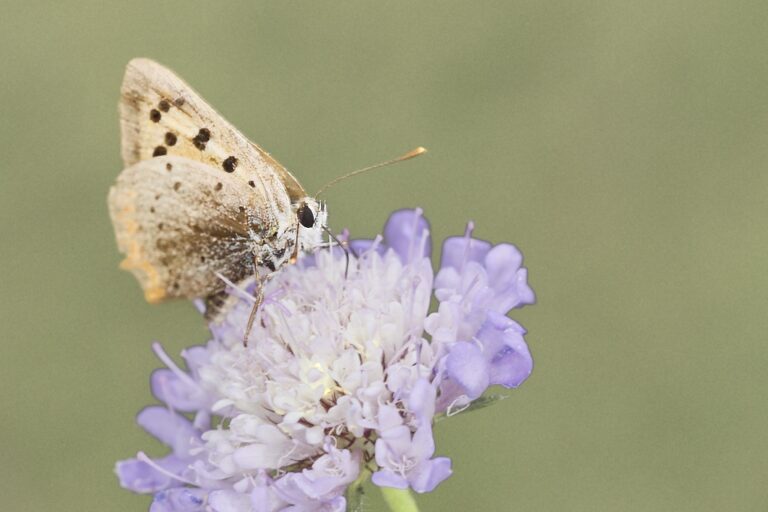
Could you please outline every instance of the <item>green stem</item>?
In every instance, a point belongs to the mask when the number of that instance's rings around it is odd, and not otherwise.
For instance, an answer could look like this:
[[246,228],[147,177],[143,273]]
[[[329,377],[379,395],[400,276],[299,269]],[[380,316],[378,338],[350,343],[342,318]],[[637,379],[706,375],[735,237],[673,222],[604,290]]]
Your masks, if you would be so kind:
[[361,473],[358,479],[349,486],[346,492],[347,508],[347,512],[361,512],[363,508],[364,492],[364,485],[371,475],[371,471],[367,468],[364,468]]
[[381,487],[380,490],[389,508],[392,512],[418,512],[418,508],[412,495],[408,489],[398,489],[387,487]]

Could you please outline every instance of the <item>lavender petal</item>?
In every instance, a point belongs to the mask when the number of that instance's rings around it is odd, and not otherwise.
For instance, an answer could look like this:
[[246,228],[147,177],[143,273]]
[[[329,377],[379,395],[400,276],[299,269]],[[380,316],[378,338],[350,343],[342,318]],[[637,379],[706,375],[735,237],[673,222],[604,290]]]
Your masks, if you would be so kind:
[[446,360],[446,376],[459,385],[470,400],[479,397],[489,385],[488,366],[484,353],[476,344],[467,342],[458,342],[452,346]]
[[525,381],[531,373],[533,368],[533,360],[527,345],[523,337],[525,330],[517,323],[505,316],[497,313],[490,312],[487,320],[477,336],[478,340],[483,344],[489,367],[490,384],[498,384],[510,388],[517,387]]
[[180,457],[184,457],[189,456],[189,452],[191,448],[191,442],[199,437],[191,422],[183,416],[160,406],[150,406],[142,410],[137,416],[137,423],[149,433],[165,444],[172,448],[173,453]]
[[450,477],[452,473],[451,460],[446,457],[438,457],[433,459],[423,462],[411,472],[408,479],[411,487],[416,493],[424,493],[433,491],[441,482]]
[[420,210],[405,209],[394,212],[390,217],[384,227],[384,240],[387,246],[393,249],[405,264],[417,259],[431,256],[431,238],[429,234],[429,223],[422,215]]

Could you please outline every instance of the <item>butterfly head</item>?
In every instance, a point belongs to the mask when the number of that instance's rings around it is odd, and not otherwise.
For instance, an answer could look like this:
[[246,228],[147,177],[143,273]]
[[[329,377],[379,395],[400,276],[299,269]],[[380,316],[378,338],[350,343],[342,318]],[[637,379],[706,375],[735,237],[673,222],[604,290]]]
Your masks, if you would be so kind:
[[322,240],[323,227],[327,222],[327,212],[324,204],[311,197],[305,197],[296,203],[294,210],[299,233],[300,245],[306,250],[310,250],[320,244]]

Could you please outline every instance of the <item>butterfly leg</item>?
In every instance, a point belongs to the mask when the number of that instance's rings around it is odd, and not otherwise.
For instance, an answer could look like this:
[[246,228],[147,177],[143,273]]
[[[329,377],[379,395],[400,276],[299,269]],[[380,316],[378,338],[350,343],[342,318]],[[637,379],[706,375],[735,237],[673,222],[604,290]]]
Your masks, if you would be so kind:
[[248,339],[257,315],[259,309],[263,302],[264,295],[263,291],[264,281],[258,278],[258,290],[256,294],[255,301],[252,307],[246,326],[244,334],[243,342],[243,346],[246,347],[248,346]]
[[263,275],[259,274],[258,270],[261,266],[261,262],[255,254],[254,256],[254,268],[257,285],[257,288],[253,305],[245,329],[243,341],[243,345],[247,348],[249,336],[254,324],[259,310],[264,301],[264,289],[267,282],[271,279],[275,272]]

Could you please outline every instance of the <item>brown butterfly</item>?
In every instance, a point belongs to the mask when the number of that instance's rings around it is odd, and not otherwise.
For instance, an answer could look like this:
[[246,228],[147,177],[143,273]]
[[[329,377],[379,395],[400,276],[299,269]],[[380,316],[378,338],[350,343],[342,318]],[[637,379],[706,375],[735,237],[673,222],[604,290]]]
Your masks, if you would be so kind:
[[311,197],[291,174],[267,153],[244,136],[221,116],[172,71],[149,59],[135,59],[128,64],[122,85],[119,107],[121,121],[123,170],[109,194],[108,203],[119,249],[126,256],[120,267],[131,271],[139,281],[147,301],[154,303],[181,297],[206,299],[208,316],[213,317],[223,303],[225,280],[236,283],[249,276],[278,269],[298,253],[320,247],[327,216],[325,207]]

